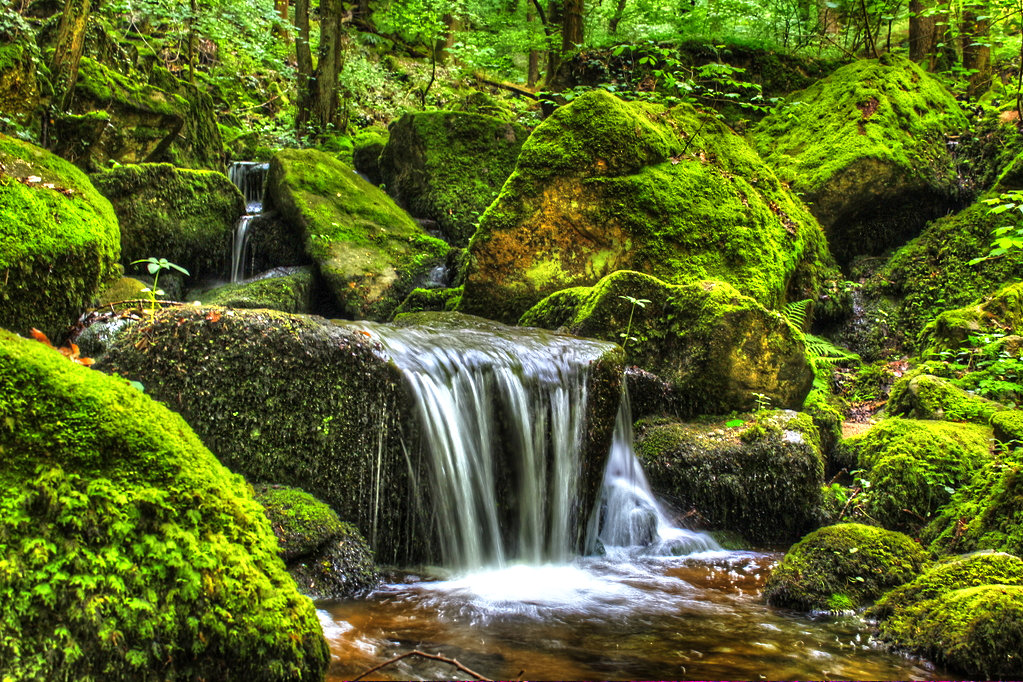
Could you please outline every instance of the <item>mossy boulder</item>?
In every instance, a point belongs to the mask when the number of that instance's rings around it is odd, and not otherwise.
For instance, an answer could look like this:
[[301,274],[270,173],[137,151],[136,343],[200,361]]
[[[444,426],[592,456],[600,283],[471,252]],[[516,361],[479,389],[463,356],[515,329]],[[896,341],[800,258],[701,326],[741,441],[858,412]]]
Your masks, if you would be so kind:
[[1018,445],[1023,444],[1023,411],[1017,410],[1004,410],[993,414],[990,419],[990,423],[993,429],[995,439],[1004,444],[1009,444]]
[[11,679],[139,679],[157,675],[164,679],[222,679],[239,676],[253,680],[322,679],[330,657],[312,604],[299,593],[279,558],[271,529],[245,482],[218,463],[181,417],[119,379],[76,365],[42,344],[0,330],[0,548],[0,676]]
[[792,542],[818,524],[824,466],[818,431],[808,416],[791,412],[771,412],[737,420],[738,426],[718,420],[687,424],[664,419],[645,419],[637,424],[636,451],[653,489],[679,509],[690,514],[708,529],[736,532],[752,542]]
[[282,150],[272,158],[267,182],[268,208],[274,208],[302,239],[306,252],[316,264],[319,273],[345,315],[352,318],[386,319],[411,290],[426,280],[432,267],[443,264],[449,247],[442,241],[429,236],[382,191],[360,177],[349,167],[324,152],[308,150]]
[[929,324],[924,328],[918,345],[922,354],[939,352],[949,350],[955,351],[966,346],[970,336],[993,332],[1002,333],[1006,330],[1023,330],[1023,283],[1014,283],[1001,288],[973,305],[942,312]]
[[112,160],[121,163],[168,162],[183,167],[222,170],[224,162],[223,144],[212,100],[206,92],[196,85],[179,80],[161,66],[155,66],[147,72],[138,70],[121,73],[88,56],[82,56],[70,113],[56,118],[51,135],[52,146],[62,156],[90,171],[107,168]]
[[206,305],[225,306],[235,308],[266,308],[291,313],[308,313],[312,311],[314,295],[314,275],[310,267],[300,267],[283,272],[276,276],[269,276],[242,283],[224,285],[199,294],[197,300]]
[[926,564],[926,554],[918,544],[902,533],[860,524],[848,523],[823,527],[810,533],[791,547],[765,584],[764,594],[768,604],[804,611],[843,611],[865,607],[887,591],[916,577]]
[[920,233],[927,221],[945,214],[957,202],[956,174],[945,138],[967,128],[967,121],[954,97],[933,77],[905,58],[887,55],[878,60],[861,60],[841,68],[805,90],[791,95],[755,127],[751,138],[767,163],[797,192],[801,193],[827,234],[832,252],[842,265],[861,254],[880,254]]
[[380,185],[382,181],[379,162],[380,155],[387,143],[389,134],[386,129],[378,128],[369,128],[358,133],[353,140],[353,167],[370,182],[375,185]]
[[454,246],[465,246],[475,231],[477,219],[492,202],[512,171],[528,131],[522,126],[483,114],[449,111],[428,111],[406,114],[389,126],[389,137],[379,156],[378,171],[388,193],[415,217],[434,221],[441,236]]
[[116,266],[121,251],[117,218],[109,202],[99,194],[85,175],[71,164],[42,149],[0,134],[0,295],[0,326],[23,333],[36,326],[57,341],[101,287],[118,276]]
[[949,502],[923,531],[921,537],[935,553],[958,553],[986,549],[1008,552],[1023,557],[1023,464],[1017,451],[1002,452],[975,474],[969,483],[956,491]]
[[[180,412],[218,459],[253,481],[289,485],[305,490],[329,504],[340,516],[354,523],[369,541],[383,562],[409,564],[428,555],[432,529],[419,515],[414,501],[429,508],[429,491],[416,485],[406,462],[403,446],[415,442],[417,421],[400,372],[377,354],[370,337],[317,318],[264,310],[186,307],[163,309],[120,335],[96,367],[144,383],[146,392]],[[415,460],[414,471],[425,465]]]
[[637,270],[674,285],[711,279],[723,281],[769,308],[788,301],[816,297],[829,258],[822,230],[806,208],[779,181],[746,142],[708,113],[701,113],[686,104],[671,109],[648,103],[624,102],[600,89],[583,95],[559,109],[535,129],[522,148],[515,170],[483,217],[471,243],[461,310],[512,323],[541,298],[568,287],[590,286],[615,270]]
[[871,610],[871,616],[882,619],[879,625],[879,638],[903,650],[908,650],[964,673],[990,679],[1016,679],[1023,675],[1023,559],[1006,553],[975,553],[949,559],[933,566],[916,579],[886,594]]
[[907,531],[917,531],[948,502],[955,490],[967,484],[991,460],[990,447],[991,430],[988,426],[895,418],[882,420],[864,434],[846,439],[841,446],[846,453],[842,459],[855,462],[870,486],[866,493],[868,515],[886,527]]
[[916,419],[959,421],[967,421],[986,425],[993,414],[1004,409],[999,403],[968,392],[954,384],[950,380],[923,373],[919,374],[913,373],[898,380],[892,387],[888,404],[886,409],[888,414]]
[[18,12],[8,12],[0,29],[0,112],[25,124],[40,104],[40,84],[37,78],[37,67],[40,57],[32,29]]
[[[782,316],[771,312],[727,283],[708,281],[674,286],[642,273],[621,271],[605,277],[592,287],[575,287],[551,295],[522,316],[519,324],[554,329],[560,328],[577,335],[625,343],[628,363],[638,365],[674,385],[678,411],[686,416],[752,409],[758,393],[765,395],[774,407],[799,408],[811,387],[814,375],[805,355],[802,337]],[[630,298],[648,302],[632,305]]]
[[462,291],[461,287],[453,288],[415,288],[395,310],[395,317],[402,314],[429,311],[452,311],[456,309],[461,297]]
[[246,208],[242,195],[226,176],[218,172],[177,168],[169,163],[126,165],[92,175],[92,179],[97,189],[110,200],[118,217],[121,231],[122,261],[130,271],[143,267],[129,263],[151,257],[164,258],[188,270],[193,278],[225,277],[229,274],[232,244],[235,224]]
[[264,508],[278,542],[281,556],[302,592],[319,598],[336,599],[348,598],[375,585],[379,580],[372,553],[364,539],[355,527],[340,520],[337,515],[327,504],[300,490],[282,486],[261,485],[256,488],[256,499]]

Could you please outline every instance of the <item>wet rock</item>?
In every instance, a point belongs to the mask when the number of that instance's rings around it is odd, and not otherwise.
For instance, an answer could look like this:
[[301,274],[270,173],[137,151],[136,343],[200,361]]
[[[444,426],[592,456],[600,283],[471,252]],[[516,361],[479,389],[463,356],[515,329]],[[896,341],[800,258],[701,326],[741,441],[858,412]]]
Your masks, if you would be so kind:
[[559,109],[535,129],[522,148],[515,170],[483,217],[471,243],[460,310],[511,323],[543,297],[569,287],[590,286],[616,270],[638,270],[674,285],[712,279],[725,282],[765,306],[777,306],[788,300],[815,298],[830,262],[822,232],[811,214],[781,183],[746,143],[714,118],[683,104],[673,109],[640,102],[626,103],[599,89],[583,95]]
[[314,301],[314,274],[309,266],[300,268],[286,269],[275,277],[272,271],[269,276],[260,277],[248,282],[223,285],[199,294],[197,300],[206,305],[215,305],[236,308],[266,308],[291,313],[307,313],[312,312]]
[[370,128],[359,132],[353,140],[353,167],[371,183],[379,186],[383,181],[380,169],[379,158],[388,140],[389,132],[385,129]]
[[93,186],[88,177],[69,163],[42,149],[0,134],[0,204],[5,207],[0,217],[0,234],[5,235],[0,250],[0,326],[23,334],[33,327],[41,329],[55,341],[59,340],[100,288],[119,276],[116,265],[121,250],[117,218],[110,204]]
[[967,128],[967,122],[956,100],[936,79],[905,58],[887,54],[878,60],[861,60],[840,69],[804,91],[792,95],[753,129],[752,139],[768,164],[797,192],[802,194],[827,234],[831,251],[843,266],[860,254],[876,255],[917,235],[928,221],[947,213],[957,202],[956,172],[944,137]]
[[180,416],[118,378],[76,365],[42,344],[0,330],[0,504],[0,543],[5,547],[0,582],[0,658],[4,675],[13,679],[134,679],[156,669],[186,679],[221,679],[226,672],[249,679],[265,679],[269,670],[287,671],[296,679],[321,679],[330,657],[312,604],[299,593],[278,557],[271,529],[245,482],[217,462]]

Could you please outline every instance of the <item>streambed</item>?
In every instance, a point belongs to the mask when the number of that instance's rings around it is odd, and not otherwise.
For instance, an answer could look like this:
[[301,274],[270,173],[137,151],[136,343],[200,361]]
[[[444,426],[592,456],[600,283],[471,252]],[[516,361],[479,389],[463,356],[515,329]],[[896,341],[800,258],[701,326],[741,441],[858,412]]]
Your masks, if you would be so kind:
[[[448,578],[401,575],[361,600],[318,603],[318,609],[333,655],[328,680],[347,680],[384,661],[416,648],[454,658],[469,668],[494,679],[571,680],[704,679],[955,679],[945,670],[880,649],[869,640],[870,627],[857,617],[815,619],[763,605],[759,592],[779,553],[708,551],[684,557],[635,556],[618,549],[608,556],[583,558],[566,565],[514,566]],[[381,670],[369,679],[448,679],[461,674],[446,664],[410,657]]]

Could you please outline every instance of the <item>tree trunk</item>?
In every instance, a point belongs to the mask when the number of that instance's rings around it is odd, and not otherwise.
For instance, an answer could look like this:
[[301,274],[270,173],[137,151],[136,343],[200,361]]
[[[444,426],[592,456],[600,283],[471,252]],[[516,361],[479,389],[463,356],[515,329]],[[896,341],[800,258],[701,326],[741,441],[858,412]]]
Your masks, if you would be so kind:
[[949,30],[949,17],[951,13],[949,0],[935,0],[938,11],[935,15],[935,46],[931,54],[929,71],[944,71],[955,65],[957,58],[954,42]]
[[320,37],[317,62],[310,85],[313,98],[310,114],[310,121],[316,132],[321,135],[327,132],[336,122],[339,103],[338,79],[343,61],[343,34],[344,6],[342,0],[320,0]]
[[[556,82],[561,60],[561,48],[555,41],[556,37],[552,32],[548,32],[547,65],[545,79],[545,87],[550,90],[557,90],[559,86]],[[549,0],[546,19],[548,27],[560,26],[562,22],[562,0]]]
[[562,51],[563,55],[575,50],[577,46],[582,44],[584,39],[584,25],[583,18],[584,0],[564,0],[563,6],[562,35]]
[[962,51],[963,67],[970,73],[967,94],[971,98],[986,90],[991,81],[990,46],[989,42],[990,18],[985,15],[982,19],[975,7],[966,7],[963,11],[963,21],[962,25],[963,45]]
[[611,35],[616,35],[619,23],[622,19],[627,2],[627,0],[618,0],[614,13],[609,22],[608,30]]
[[290,34],[287,27],[290,23],[289,8],[289,0],[274,0],[275,11],[280,19],[279,23],[275,26],[274,31],[275,36],[280,40],[286,41],[290,41]]
[[439,64],[444,65],[446,58],[448,49],[452,47],[455,41],[455,33],[458,27],[458,20],[453,14],[447,13],[442,16],[442,21],[445,27],[442,33],[435,42],[433,49],[433,57],[434,65]]
[[194,84],[195,80],[195,71],[197,58],[199,38],[195,25],[198,13],[197,0],[190,0],[190,12],[188,20],[188,29],[187,62],[189,74],[189,82]]
[[60,110],[67,110],[70,106],[74,87],[77,80],[80,62],[83,53],[86,31],[91,11],[90,0],[66,0],[60,22],[52,61],[50,67],[54,89],[55,100]]
[[[540,51],[531,48],[528,53],[527,82],[527,86],[533,88],[539,80],[539,71]],[[527,23],[531,25],[536,22],[536,12],[532,4],[527,4]]]
[[938,37],[936,30],[937,24],[937,17],[933,14],[929,16],[921,16],[924,12],[933,7],[933,2],[929,0],[910,0],[909,7],[910,14],[909,19],[909,55],[911,60],[918,62],[929,60],[936,48]]
[[298,91],[296,121],[296,131],[299,137],[303,137],[310,119],[310,113],[313,98],[311,89],[313,73],[312,55],[310,41],[309,10],[309,0],[295,0],[295,25],[297,32],[296,42],[297,86]]

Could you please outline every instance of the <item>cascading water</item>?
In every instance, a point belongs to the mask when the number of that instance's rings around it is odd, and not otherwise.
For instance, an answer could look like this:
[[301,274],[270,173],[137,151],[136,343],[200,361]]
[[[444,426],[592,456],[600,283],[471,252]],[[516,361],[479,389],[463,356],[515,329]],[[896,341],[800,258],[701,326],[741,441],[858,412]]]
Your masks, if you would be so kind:
[[249,229],[254,218],[262,212],[263,194],[269,164],[253,162],[234,162],[229,167],[228,176],[243,195],[246,205],[245,215],[241,216],[236,224],[233,240],[230,279],[231,283],[240,282],[244,277],[245,253],[250,234]]

